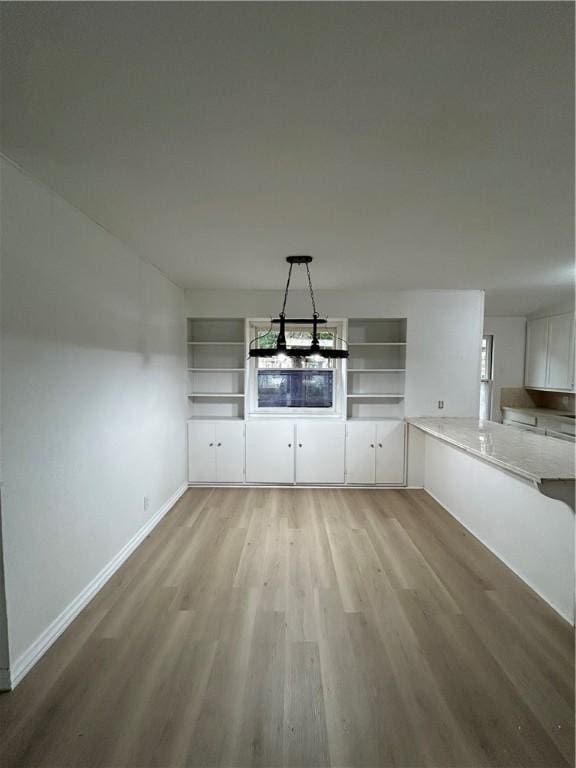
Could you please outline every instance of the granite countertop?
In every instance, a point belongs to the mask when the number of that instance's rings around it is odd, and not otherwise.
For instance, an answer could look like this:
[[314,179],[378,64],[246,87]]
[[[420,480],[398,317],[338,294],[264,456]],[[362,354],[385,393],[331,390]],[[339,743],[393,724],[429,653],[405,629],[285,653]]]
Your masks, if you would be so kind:
[[548,408],[528,407],[524,406],[517,407],[511,406],[501,406],[501,410],[506,411],[512,411],[521,412],[537,416],[551,416],[567,423],[574,423],[575,419],[571,417],[569,411],[566,411]]
[[576,478],[574,444],[531,432],[516,430],[498,423],[471,418],[460,418],[410,417],[405,420],[410,424],[433,436],[456,446],[485,461],[538,484],[548,480],[572,480]]

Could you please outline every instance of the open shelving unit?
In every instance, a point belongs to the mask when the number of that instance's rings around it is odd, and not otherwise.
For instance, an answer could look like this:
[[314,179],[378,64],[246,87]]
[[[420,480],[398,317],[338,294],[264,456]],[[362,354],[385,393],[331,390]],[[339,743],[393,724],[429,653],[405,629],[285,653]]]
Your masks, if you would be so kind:
[[243,318],[187,318],[187,361],[189,418],[208,419],[244,419],[245,360],[246,356],[245,343],[245,322]]
[[[245,393],[247,369],[246,358],[247,354],[245,333],[246,323],[245,318],[187,318],[187,394],[189,419],[225,419],[242,420],[245,416]],[[406,318],[350,318],[347,325],[348,344],[351,355],[346,362],[346,419],[402,419],[404,414],[406,363]]]
[[347,419],[404,418],[404,409],[406,362],[406,318],[351,318],[348,322],[348,342],[350,353],[347,368]]

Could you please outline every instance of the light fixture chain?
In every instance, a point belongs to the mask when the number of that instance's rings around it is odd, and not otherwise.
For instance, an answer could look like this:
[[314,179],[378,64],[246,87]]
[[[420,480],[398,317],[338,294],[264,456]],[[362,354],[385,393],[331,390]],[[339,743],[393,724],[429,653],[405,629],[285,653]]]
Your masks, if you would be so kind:
[[285,316],[285,311],[287,300],[290,283],[293,265],[291,262],[290,264],[288,275],[284,296],[282,308],[280,316]]
[[316,307],[315,298],[308,263],[305,264],[308,278],[309,288],[313,310],[313,316],[318,318],[318,313]]

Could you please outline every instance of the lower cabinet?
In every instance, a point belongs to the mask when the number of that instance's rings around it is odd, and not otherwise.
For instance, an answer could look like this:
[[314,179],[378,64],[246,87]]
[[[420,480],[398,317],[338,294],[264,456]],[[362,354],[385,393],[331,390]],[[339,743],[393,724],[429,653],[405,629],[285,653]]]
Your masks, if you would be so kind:
[[346,424],[346,479],[348,483],[368,485],[375,483],[376,463],[375,457],[376,427],[374,422],[351,421]]
[[405,425],[403,421],[357,422],[349,421],[346,426],[346,482],[350,484],[381,484],[400,485],[404,484],[405,466]]
[[344,422],[319,424],[314,422],[266,422],[246,422],[246,481],[250,483],[291,484],[343,484],[345,467],[345,426]]
[[297,484],[343,484],[345,480],[345,422],[331,423],[298,422],[296,426],[296,464],[295,479]]
[[251,483],[282,484],[292,484],[294,480],[294,423],[279,421],[246,422],[246,482]]
[[188,425],[188,458],[189,482],[243,483],[244,479],[244,422],[213,422],[191,421]]
[[403,421],[357,421],[320,423],[313,421],[292,422],[279,420],[225,422],[189,421],[188,428],[189,483],[243,483],[279,485],[331,485],[353,484],[358,485],[403,485],[405,472],[405,426]]
[[405,481],[405,425],[403,421],[382,421],[376,423],[376,484],[387,484],[402,485]]

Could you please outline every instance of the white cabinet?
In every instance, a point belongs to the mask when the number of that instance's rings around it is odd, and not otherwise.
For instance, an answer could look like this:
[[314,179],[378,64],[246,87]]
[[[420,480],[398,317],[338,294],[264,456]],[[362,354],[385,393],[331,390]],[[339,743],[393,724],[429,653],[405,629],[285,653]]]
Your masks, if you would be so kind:
[[296,424],[296,483],[309,484],[343,484],[345,468],[345,426],[344,422],[334,423],[300,422]]
[[193,420],[188,423],[188,443],[189,483],[244,483],[279,485],[342,485],[346,483],[360,485],[403,485],[405,470],[405,424],[399,420],[331,422],[307,421],[284,421],[279,419],[256,421],[211,421]]
[[215,423],[193,422],[188,422],[188,472],[189,482],[215,482],[216,474],[215,428]]
[[294,423],[279,421],[255,421],[246,423],[246,482],[251,483],[282,484],[290,484],[294,482]]
[[217,482],[223,482],[236,483],[243,482],[244,476],[244,424],[240,422],[221,422],[216,424],[216,476]]
[[189,482],[195,482],[242,483],[244,478],[244,422],[213,422],[191,421],[188,425],[188,444]]
[[374,422],[350,421],[347,425],[346,460],[346,479],[348,484],[379,484],[400,485],[404,484],[405,464],[405,426],[403,421],[391,420]]
[[539,318],[527,322],[525,378],[525,386],[534,388],[556,390],[574,390],[574,316],[570,313],[545,318]]
[[375,473],[376,469],[375,456],[376,427],[374,422],[351,421],[346,424],[346,483],[370,485],[375,483]]
[[395,484],[400,485],[404,483],[405,447],[405,423],[398,421],[385,421],[376,423],[376,484]]
[[548,327],[548,318],[541,318],[527,322],[525,377],[525,386],[529,387],[542,388],[546,387],[547,369]]
[[573,363],[572,355],[573,347],[573,318],[570,313],[549,317],[548,336],[548,357],[547,386],[552,389],[571,389],[573,385],[572,369]]

